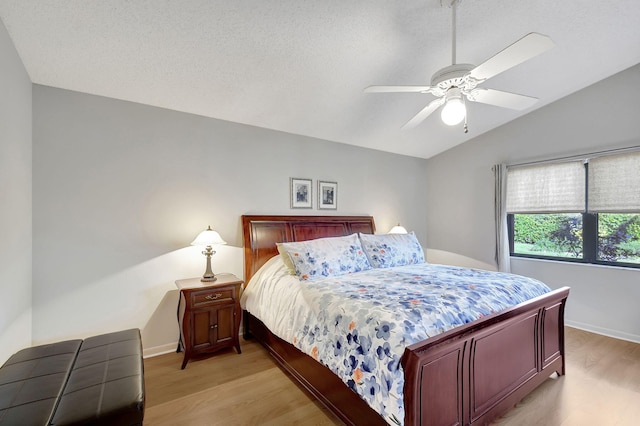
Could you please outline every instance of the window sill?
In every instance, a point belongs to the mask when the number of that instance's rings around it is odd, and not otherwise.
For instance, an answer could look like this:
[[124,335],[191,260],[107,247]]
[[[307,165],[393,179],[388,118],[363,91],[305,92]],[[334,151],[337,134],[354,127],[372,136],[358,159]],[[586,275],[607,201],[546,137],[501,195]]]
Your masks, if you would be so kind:
[[578,260],[563,260],[551,258],[537,257],[510,254],[510,261],[528,261],[561,265],[566,265],[586,267],[592,267],[605,269],[609,269],[633,271],[640,271],[640,265],[617,265],[602,263],[591,263]]

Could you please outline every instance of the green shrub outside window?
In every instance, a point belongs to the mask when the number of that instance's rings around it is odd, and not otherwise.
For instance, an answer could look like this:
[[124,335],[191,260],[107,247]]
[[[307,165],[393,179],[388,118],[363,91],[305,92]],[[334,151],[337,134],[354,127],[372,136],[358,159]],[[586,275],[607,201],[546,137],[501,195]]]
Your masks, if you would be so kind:
[[[589,227],[583,227],[583,214],[575,213],[563,214],[513,214],[512,224],[513,242],[512,254],[548,258],[562,258],[578,260],[594,261],[598,263],[626,263],[640,265],[640,214],[627,214],[601,213],[594,215],[597,226],[597,233]],[[594,244],[586,244],[595,248],[595,253],[584,253],[584,239],[594,240]]]

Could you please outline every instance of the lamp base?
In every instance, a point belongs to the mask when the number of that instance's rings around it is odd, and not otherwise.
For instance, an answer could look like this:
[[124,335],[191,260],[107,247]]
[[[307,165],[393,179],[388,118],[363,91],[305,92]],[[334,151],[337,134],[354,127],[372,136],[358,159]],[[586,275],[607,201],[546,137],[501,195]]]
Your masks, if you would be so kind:
[[213,277],[202,277],[200,281],[203,282],[212,282],[217,280],[217,277],[215,276],[211,276]]
[[207,246],[205,250],[201,253],[206,256],[206,269],[204,274],[202,278],[201,277],[201,282],[214,282],[217,278],[213,272],[211,268],[211,258],[216,252],[212,250],[212,246]]

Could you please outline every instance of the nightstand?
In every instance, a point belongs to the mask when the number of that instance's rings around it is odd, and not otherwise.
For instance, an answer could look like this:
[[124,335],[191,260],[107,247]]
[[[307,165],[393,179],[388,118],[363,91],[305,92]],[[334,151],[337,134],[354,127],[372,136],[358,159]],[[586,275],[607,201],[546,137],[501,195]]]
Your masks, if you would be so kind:
[[239,338],[239,329],[241,308],[239,303],[240,291],[243,281],[234,275],[229,273],[216,274],[216,281],[210,282],[201,282],[199,278],[179,280],[175,282],[180,291],[180,298],[178,308],[178,319],[180,327],[180,339],[179,348],[184,349],[184,357],[181,369],[185,368],[187,363],[192,356],[208,353],[212,353],[224,348],[235,347],[237,354],[241,353]]

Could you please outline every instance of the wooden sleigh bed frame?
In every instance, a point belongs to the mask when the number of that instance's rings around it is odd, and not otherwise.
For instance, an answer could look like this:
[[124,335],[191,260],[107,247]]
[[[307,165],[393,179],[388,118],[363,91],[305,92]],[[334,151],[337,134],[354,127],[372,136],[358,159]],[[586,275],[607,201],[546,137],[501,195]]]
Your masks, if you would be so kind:
[[[406,348],[401,361],[405,376],[404,394],[405,414],[405,425],[458,425],[487,424],[508,410],[553,374],[565,375],[564,342],[564,309],[570,288],[564,287],[501,312],[459,327]],[[244,338],[256,338],[286,371],[345,423],[351,425],[367,425],[386,424],[383,418],[371,408],[326,367],[271,333],[260,320],[244,312]],[[375,233],[374,219],[369,216],[272,216],[242,215],[245,265],[245,283],[269,259],[278,254],[275,242],[301,241],[324,237],[349,235],[356,232]]]

